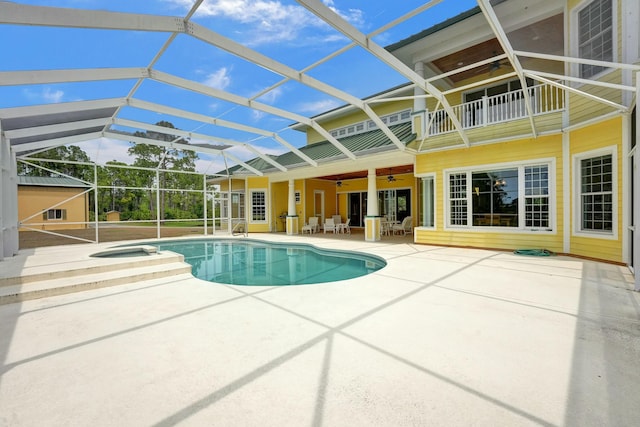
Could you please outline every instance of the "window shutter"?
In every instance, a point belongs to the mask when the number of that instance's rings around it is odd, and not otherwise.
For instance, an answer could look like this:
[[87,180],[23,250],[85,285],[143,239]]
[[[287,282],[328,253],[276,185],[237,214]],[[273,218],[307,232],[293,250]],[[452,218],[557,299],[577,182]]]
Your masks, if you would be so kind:
[[67,219],[66,210],[67,209],[63,209],[61,210],[62,212],[62,219],[65,220]]
[[42,213],[42,217],[43,221],[46,221],[48,218],[48,213],[49,212],[45,211]]

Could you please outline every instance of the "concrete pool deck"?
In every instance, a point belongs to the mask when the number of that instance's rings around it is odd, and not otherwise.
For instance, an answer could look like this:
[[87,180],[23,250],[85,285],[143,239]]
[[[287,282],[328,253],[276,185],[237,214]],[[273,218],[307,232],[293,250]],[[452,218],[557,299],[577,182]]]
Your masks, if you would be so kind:
[[[210,284],[186,274],[0,306],[0,426],[343,426],[468,426],[617,426],[638,425],[640,412],[640,293],[633,292],[633,278],[626,267],[562,256],[528,257],[497,251],[417,245],[397,238],[373,243],[356,238],[330,238],[320,235],[289,236],[277,234],[251,234],[249,238],[310,243],[322,247],[364,251],[386,258],[388,267],[365,277],[326,284],[285,287],[247,287]],[[0,262],[2,274],[31,264],[58,269],[114,243],[43,248]]]

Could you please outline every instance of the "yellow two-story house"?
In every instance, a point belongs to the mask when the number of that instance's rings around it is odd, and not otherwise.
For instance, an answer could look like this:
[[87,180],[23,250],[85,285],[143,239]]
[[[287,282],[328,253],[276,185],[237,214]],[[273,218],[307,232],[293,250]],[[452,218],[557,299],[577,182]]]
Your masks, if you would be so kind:
[[479,6],[385,48],[419,78],[362,100],[380,119],[375,121],[367,111],[349,104],[311,118],[329,132],[332,138],[300,122],[292,127],[307,133],[307,145],[272,158],[277,164],[287,166],[285,171],[261,157],[224,171],[228,176],[215,180],[221,185],[224,218],[245,220],[249,232],[282,231],[299,234],[310,217],[318,217],[320,225],[335,215],[364,231],[365,240],[384,239],[386,223],[399,224],[408,217],[414,243],[511,250],[531,248],[633,265],[634,219],[634,193],[638,188],[635,150],[636,134],[635,106],[640,68],[639,3],[620,0],[509,1],[479,2]]

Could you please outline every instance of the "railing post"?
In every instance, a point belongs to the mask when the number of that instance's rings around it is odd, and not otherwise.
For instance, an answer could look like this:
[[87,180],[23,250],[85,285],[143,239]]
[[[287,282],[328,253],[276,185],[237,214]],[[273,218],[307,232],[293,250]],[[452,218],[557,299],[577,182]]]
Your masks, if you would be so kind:
[[483,126],[487,126],[488,125],[488,121],[489,113],[488,111],[489,107],[488,98],[486,95],[482,97],[482,122]]

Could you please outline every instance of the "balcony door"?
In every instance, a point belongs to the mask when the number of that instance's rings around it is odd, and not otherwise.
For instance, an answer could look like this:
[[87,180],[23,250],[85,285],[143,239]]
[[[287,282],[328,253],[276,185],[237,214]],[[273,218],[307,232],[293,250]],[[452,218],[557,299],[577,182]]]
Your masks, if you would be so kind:
[[[521,85],[520,80],[516,79],[496,85],[485,87],[479,90],[468,92],[464,94],[464,104],[468,103],[463,120],[464,127],[473,127],[483,125],[485,118],[484,109],[487,108],[486,115],[487,124],[501,122],[526,116],[526,108],[524,104],[524,96],[521,90]],[[533,86],[533,79],[527,79],[527,86]]]

